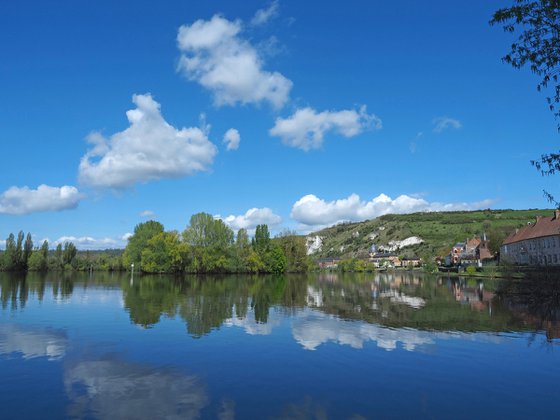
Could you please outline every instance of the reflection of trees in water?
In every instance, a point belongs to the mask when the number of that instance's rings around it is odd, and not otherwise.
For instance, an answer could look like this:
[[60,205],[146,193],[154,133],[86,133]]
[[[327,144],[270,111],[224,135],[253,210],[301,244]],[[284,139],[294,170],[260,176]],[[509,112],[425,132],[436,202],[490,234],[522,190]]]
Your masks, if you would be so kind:
[[547,339],[560,338],[560,283],[557,278],[552,278],[546,275],[538,276],[534,276],[519,280],[505,280],[501,282],[496,292],[498,300],[513,313],[515,317],[525,324],[530,326],[536,330],[546,331]]
[[507,310],[499,307],[486,312],[477,305],[471,305],[474,301],[457,299],[459,290],[462,297],[468,296],[472,289],[477,290],[478,285],[476,281],[466,281],[462,279],[441,279],[431,276],[424,276],[413,273],[379,273],[356,276],[341,276],[338,280],[334,278],[320,278],[313,286],[322,290],[322,302],[320,310],[347,320],[359,320],[396,328],[406,327],[410,328],[445,331],[508,331],[523,328],[522,324],[516,321]]
[[275,305],[294,307],[294,305],[304,306],[306,292],[305,283],[300,277],[292,276],[191,276],[181,279],[173,279],[167,276],[141,276],[131,286],[127,280],[122,282],[125,307],[129,313],[132,321],[147,328],[157,323],[162,315],[172,317],[178,314],[187,323],[187,331],[195,337],[199,337],[221,326],[225,321],[234,317],[241,319],[246,318],[250,309],[257,323],[267,323],[270,308]]
[[31,273],[26,276],[18,276],[11,273],[0,273],[0,301],[2,308],[15,310],[24,307],[31,295],[42,301],[46,295],[60,301],[71,297],[76,283],[85,288],[92,286],[113,287],[118,286],[122,289],[124,305],[133,323],[146,327],[154,326],[163,317],[179,316],[185,321],[188,333],[198,338],[219,327],[227,321],[229,325],[241,325],[244,320],[266,325],[272,306],[288,313],[307,306],[342,319],[363,321],[395,328],[405,327],[434,330],[485,331],[526,331],[528,323],[537,329],[546,329],[551,336],[560,336],[554,330],[559,322],[560,290],[554,281],[538,281],[538,287],[529,287],[535,282],[508,280],[501,285],[498,297],[492,299],[493,283],[486,279],[483,286],[480,281],[460,278],[439,278],[411,273],[371,273],[339,275],[335,273],[277,276],[190,276],[179,278],[167,276],[139,276],[131,284],[129,276],[120,276],[113,273],[97,273],[93,275],[70,273]]

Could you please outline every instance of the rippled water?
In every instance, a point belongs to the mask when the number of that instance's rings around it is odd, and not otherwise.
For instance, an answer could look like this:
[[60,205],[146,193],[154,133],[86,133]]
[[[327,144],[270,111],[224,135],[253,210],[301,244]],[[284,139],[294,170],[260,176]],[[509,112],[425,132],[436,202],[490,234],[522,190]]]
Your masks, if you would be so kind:
[[386,273],[355,276],[322,275],[274,277],[135,277],[101,274],[79,276],[72,274],[19,277],[0,272],[0,405],[2,418],[69,418],[140,419],[179,418],[258,419],[301,418],[334,419],[389,418],[555,418],[556,397],[560,394],[559,336],[560,288],[555,281],[481,281]]

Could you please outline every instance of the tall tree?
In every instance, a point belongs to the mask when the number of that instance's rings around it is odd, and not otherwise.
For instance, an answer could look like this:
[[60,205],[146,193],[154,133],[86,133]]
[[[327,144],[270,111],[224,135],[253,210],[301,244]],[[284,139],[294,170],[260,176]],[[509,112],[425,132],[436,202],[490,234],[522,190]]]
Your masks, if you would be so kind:
[[[558,76],[560,72],[560,0],[515,0],[513,6],[497,10],[490,21],[490,25],[501,24],[506,32],[521,31],[517,41],[512,44],[510,52],[504,56],[502,60],[518,69],[528,65],[532,72],[539,76],[540,80],[537,86],[538,91],[547,90],[552,91],[546,98],[550,109],[554,114],[555,118],[560,118],[560,85]],[[560,170],[560,152],[544,154],[539,158],[530,162],[545,176],[552,175]],[[549,192],[544,191],[545,196],[559,208],[560,204]],[[560,131],[560,121],[557,127]]]
[[33,243],[32,238],[30,233],[28,233],[26,237],[26,239],[23,246],[22,265],[26,270],[28,267],[28,261],[31,254],[33,250]]
[[23,231],[19,231],[16,246],[15,267],[18,270],[22,270],[24,269],[23,260],[23,244],[25,236]]
[[5,249],[3,256],[3,266],[5,270],[10,271],[17,269],[17,251],[15,237],[11,232],[6,240]]
[[270,235],[268,227],[265,223],[261,225],[257,225],[256,228],[255,235],[253,241],[254,248],[256,252],[262,255],[269,249],[270,243]]
[[208,247],[225,249],[233,244],[233,231],[220,219],[216,219],[211,215],[207,213],[198,213],[191,216],[189,225],[183,234],[185,240],[189,245],[197,247]]
[[156,221],[146,221],[148,222],[141,223],[135,226],[134,233],[129,239],[123,255],[123,260],[125,267],[129,267],[133,263],[140,267],[142,252],[150,239],[159,234],[164,232],[164,226],[160,223]]
[[77,253],[77,250],[75,246],[72,242],[65,242],[63,252],[63,264],[66,265],[71,265],[75,258]]

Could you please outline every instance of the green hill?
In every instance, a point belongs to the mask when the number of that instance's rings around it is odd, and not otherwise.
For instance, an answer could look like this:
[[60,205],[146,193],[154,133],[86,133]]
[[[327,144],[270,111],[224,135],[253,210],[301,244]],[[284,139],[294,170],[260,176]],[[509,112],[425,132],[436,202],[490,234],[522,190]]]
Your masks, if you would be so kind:
[[[445,212],[432,212],[396,215],[385,215],[369,221],[339,224],[307,235],[308,246],[315,250],[311,254],[315,258],[339,257],[344,258],[365,258],[374,244],[378,250],[391,250],[405,256],[419,256],[425,259],[433,257],[446,255],[455,243],[462,242],[476,235],[481,236],[485,233],[492,249],[497,249],[505,237],[517,227],[521,227],[535,220],[536,216],[552,216],[553,210],[492,210]],[[422,243],[399,247],[395,242],[414,237],[421,239]],[[409,239],[408,242],[419,242],[414,239]]]

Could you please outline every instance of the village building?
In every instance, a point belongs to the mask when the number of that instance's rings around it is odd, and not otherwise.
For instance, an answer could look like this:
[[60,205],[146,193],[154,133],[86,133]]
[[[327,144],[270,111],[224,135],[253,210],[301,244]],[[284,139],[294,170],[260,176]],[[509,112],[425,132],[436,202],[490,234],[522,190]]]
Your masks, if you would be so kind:
[[394,253],[371,252],[369,256],[369,261],[377,268],[386,266],[393,267],[401,267],[402,263],[398,256]]
[[464,242],[457,243],[452,249],[448,257],[446,257],[446,265],[457,265],[463,263],[470,264],[479,263],[484,260],[494,259],[493,254],[489,251],[488,241],[485,234],[481,237],[475,236],[475,237],[468,239]]
[[511,233],[503,242],[500,248],[500,259],[518,265],[543,266],[560,265],[560,210],[556,210],[553,216],[549,217],[537,216],[536,221]]
[[336,269],[338,266],[339,261],[340,263],[340,258],[322,258],[324,259],[319,259],[318,258],[317,263],[321,269]]

